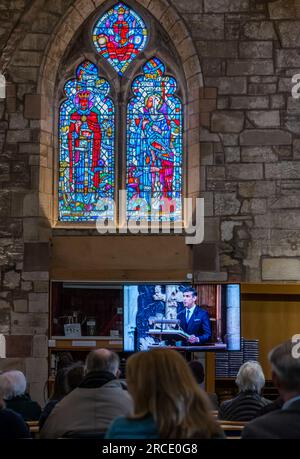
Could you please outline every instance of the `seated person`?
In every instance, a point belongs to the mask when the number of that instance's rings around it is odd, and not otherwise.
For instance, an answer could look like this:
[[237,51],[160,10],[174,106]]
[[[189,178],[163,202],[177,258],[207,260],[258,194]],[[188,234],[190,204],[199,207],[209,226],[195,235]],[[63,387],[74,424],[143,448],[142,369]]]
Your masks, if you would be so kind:
[[113,421],[106,434],[105,439],[160,439],[224,438],[224,434],[210,412],[209,402],[206,395],[197,384],[185,360],[177,351],[166,348],[156,348],[149,351],[136,353],[127,360],[126,370],[128,389],[134,399],[134,416],[120,417]]
[[77,362],[72,365],[66,369],[65,381],[67,394],[79,386],[84,378],[84,370],[85,370],[83,362]]
[[57,403],[66,395],[78,386],[81,382],[84,376],[84,365],[81,363],[74,363],[67,367],[60,368],[57,372],[55,379],[54,386],[53,394],[48,401],[43,410],[40,417],[39,422],[40,429],[42,428],[46,420]]
[[53,393],[47,402],[41,414],[39,421],[39,426],[41,430],[46,420],[50,414],[56,404],[67,394],[65,382],[65,374],[66,368],[62,368],[57,371],[55,378]]
[[0,394],[0,440],[8,440],[26,438],[31,438],[28,426],[26,424],[21,415],[9,409],[5,409],[5,403],[3,399],[3,395]]
[[257,416],[261,408],[271,403],[271,401],[264,398],[260,395],[262,389],[265,383],[265,378],[261,367],[259,363],[255,361],[248,361],[240,367],[236,380],[239,391],[238,396],[230,400],[227,400],[222,403],[219,410],[219,418],[223,420],[247,422],[251,420]]
[[[188,363],[188,364],[199,386],[202,387],[204,380],[204,369],[202,363],[198,360],[193,360],[189,362]],[[211,403],[211,409],[214,410],[218,410],[218,398],[216,393],[207,393],[208,396]]]
[[107,428],[113,419],[121,415],[131,415],[133,407],[132,400],[128,392],[117,378],[119,371],[119,359],[118,355],[111,351],[104,349],[97,349],[89,353],[86,360],[86,374],[79,386],[66,395],[62,400],[57,403],[47,419],[40,433],[40,438],[58,438],[68,434],[72,436],[105,432]]
[[14,370],[16,371],[9,371],[3,372],[0,376],[0,392],[2,392],[4,400],[5,400],[6,408],[13,410],[21,415],[25,421],[35,421],[39,419],[41,412],[41,408],[39,404],[35,401],[31,400],[30,395],[26,391],[26,384],[27,386],[25,375],[20,371]]
[[183,293],[183,301],[184,309],[177,314],[177,317],[180,321],[180,328],[191,336],[187,340],[187,344],[197,345],[201,345],[206,343],[210,340],[211,336],[211,328],[209,316],[208,312],[204,309],[197,305],[197,294],[196,290],[191,287],[187,287]]
[[[300,358],[293,357],[293,348],[296,344],[291,341],[288,341],[274,348],[269,355],[269,359],[272,369],[272,379],[279,392],[281,400],[284,402],[281,408],[259,417],[248,423],[242,433],[242,438],[251,439],[300,439]],[[281,404],[279,399],[276,404]]]
[[269,404],[261,408],[262,409],[258,412],[257,417],[262,416],[271,412],[277,410],[281,409],[284,403],[284,400],[280,397],[277,398],[277,399],[273,401]]

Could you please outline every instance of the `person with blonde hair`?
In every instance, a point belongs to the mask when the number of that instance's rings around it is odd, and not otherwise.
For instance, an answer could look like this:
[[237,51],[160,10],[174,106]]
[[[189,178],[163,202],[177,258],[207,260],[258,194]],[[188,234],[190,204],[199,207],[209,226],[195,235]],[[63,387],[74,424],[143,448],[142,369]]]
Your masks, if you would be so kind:
[[113,421],[108,430],[105,438],[110,439],[156,438],[167,439],[210,438],[225,438],[223,433],[209,411],[210,404],[206,395],[197,384],[187,363],[177,351],[164,348],[159,348],[134,354],[127,360],[126,371],[128,389],[134,401],[134,415],[129,417],[120,417]]

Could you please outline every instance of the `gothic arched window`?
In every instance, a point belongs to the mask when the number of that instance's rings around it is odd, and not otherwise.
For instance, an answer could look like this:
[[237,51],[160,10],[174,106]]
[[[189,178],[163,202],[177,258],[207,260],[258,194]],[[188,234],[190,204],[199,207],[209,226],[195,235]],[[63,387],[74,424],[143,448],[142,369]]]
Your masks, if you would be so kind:
[[168,219],[172,216],[172,220],[181,220],[182,174],[182,105],[180,99],[175,94],[177,84],[173,77],[165,75],[165,66],[158,58],[154,57],[145,64],[143,68],[144,74],[137,77],[132,84],[132,90],[134,97],[128,102],[127,117],[127,165],[126,169],[127,179],[128,216],[132,218],[137,211],[141,214],[141,206],[146,204],[147,219],[158,221]]
[[114,175],[114,106],[112,101],[108,96],[110,85],[104,78],[99,78],[97,67],[90,62],[86,61],[78,66],[76,73],[76,78],[67,82],[64,89],[67,100],[62,103],[60,109],[60,125],[59,192],[59,215],[61,221],[78,222],[96,220],[101,214],[97,209],[98,198],[114,198],[114,188],[115,184]]
[[[76,71],[76,78],[69,79],[64,87],[65,100],[60,107],[59,135],[60,139],[59,174],[59,220],[63,222],[89,222],[98,219],[114,219],[114,207],[99,206],[99,200],[113,200],[121,187],[121,183],[125,183],[127,194],[127,218],[145,218],[152,221],[182,221],[183,159],[183,105],[177,94],[177,83],[174,76],[169,75],[162,58],[154,55],[150,60],[141,53],[149,43],[149,32],[142,18],[130,7],[122,3],[117,3],[96,20],[92,29],[92,39],[99,57],[81,62]],[[127,114],[120,102],[126,93]],[[108,73],[106,61],[113,68]]]

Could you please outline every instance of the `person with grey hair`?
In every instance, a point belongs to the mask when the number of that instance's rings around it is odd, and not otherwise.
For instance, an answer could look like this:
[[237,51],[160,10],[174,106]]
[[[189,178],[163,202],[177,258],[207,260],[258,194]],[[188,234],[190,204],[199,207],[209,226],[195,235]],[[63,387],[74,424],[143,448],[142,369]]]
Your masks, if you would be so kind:
[[26,393],[26,388],[27,384],[25,376],[21,371],[15,370],[10,370],[12,371],[7,371],[0,374],[0,390],[3,395],[4,400],[7,408],[12,410],[18,413],[22,416],[25,421],[34,421],[39,419],[41,412],[41,408],[39,404],[35,401],[33,401],[28,393]]
[[6,408],[4,399],[3,398],[3,393],[1,388],[0,391],[0,440],[8,440],[25,438],[29,439],[31,436],[28,428],[26,424],[21,415],[11,410]]
[[118,378],[119,372],[119,358],[117,354],[107,349],[97,349],[89,353],[86,359],[85,366],[85,376],[80,385],[58,402],[47,419],[40,433],[40,438],[58,438],[64,436],[75,438],[95,437],[103,435],[113,419],[119,416],[130,416],[133,411],[133,402],[126,388]]
[[99,350],[91,351],[88,355],[86,359],[85,365],[86,369],[86,373],[89,373],[97,371],[107,371],[113,374],[117,375],[119,370],[119,366],[120,362],[119,357],[116,353],[103,349]]
[[240,367],[236,380],[239,391],[238,396],[230,400],[228,400],[222,403],[219,410],[219,418],[223,420],[236,421],[249,421],[256,417],[261,408],[272,402],[264,398],[260,394],[265,382],[265,378],[261,367],[259,363],[255,361],[248,361]]
[[300,439],[300,355],[296,352],[297,344],[290,340],[275,347],[269,354],[269,361],[271,365],[273,382],[278,390],[283,403],[281,408],[264,415],[254,420],[246,426],[242,434],[242,438],[287,439]]

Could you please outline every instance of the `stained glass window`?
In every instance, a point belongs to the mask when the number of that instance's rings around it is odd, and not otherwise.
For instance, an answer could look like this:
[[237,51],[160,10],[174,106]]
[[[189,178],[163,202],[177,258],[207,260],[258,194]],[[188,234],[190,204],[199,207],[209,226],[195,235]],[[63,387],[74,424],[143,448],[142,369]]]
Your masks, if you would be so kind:
[[182,188],[182,104],[180,100],[175,94],[177,86],[176,81],[172,76],[165,75],[165,66],[158,58],[154,57],[146,63],[143,68],[144,74],[136,78],[132,85],[133,98],[129,101],[127,111],[127,166],[126,171],[127,203],[128,215],[131,219],[139,212],[140,216],[145,211],[147,220],[158,221],[171,220],[178,221],[182,219],[182,207],[181,202]]
[[122,3],[118,3],[101,17],[96,24],[93,31],[93,41],[98,53],[109,62],[118,73],[122,76],[128,66],[133,60],[145,47],[147,39],[147,29],[141,17],[129,7]]
[[[67,98],[61,105],[60,109],[59,132],[60,141],[59,174],[59,220],[67,222],[91,221],[103,216],[104,208],[97,208],[97,204],[100,198],[114,198],[114,105],[108,95],[110,88],[109,83],[104,79],[99,77],[97,67],[90,62],[86,61],[78,66],[75,78],[67,82],[64,88],[64,92]],[[113,216],[106,213],[105,217],[112,218]]]

